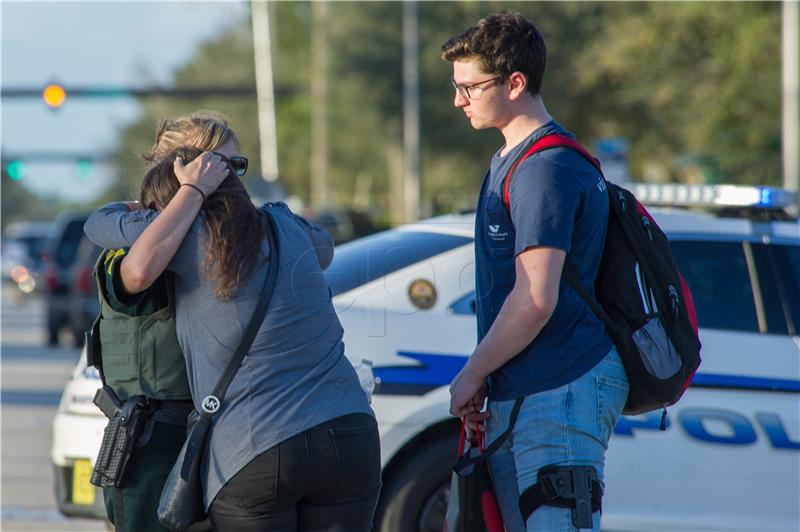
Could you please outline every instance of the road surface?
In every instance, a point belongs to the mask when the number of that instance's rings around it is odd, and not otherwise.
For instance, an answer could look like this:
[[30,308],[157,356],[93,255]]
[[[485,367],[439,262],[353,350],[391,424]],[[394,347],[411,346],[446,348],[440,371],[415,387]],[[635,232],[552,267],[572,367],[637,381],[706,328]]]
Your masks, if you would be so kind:
[[2,446],[0,496],[0,531],[46,531],[53,532],[106,530],[105,523],[95,520],[66,518],[58,512],[53,489],[53,471],[50,456],[52,437],[52,420],[64,385],[80,353],[75,348],[49,348],[45,346],[44,306],[41,298],[15,301],[12,289],[5,284],[2,288],[2,326],[0,334],[1,361],[0,398],[1,406],[0,415]]

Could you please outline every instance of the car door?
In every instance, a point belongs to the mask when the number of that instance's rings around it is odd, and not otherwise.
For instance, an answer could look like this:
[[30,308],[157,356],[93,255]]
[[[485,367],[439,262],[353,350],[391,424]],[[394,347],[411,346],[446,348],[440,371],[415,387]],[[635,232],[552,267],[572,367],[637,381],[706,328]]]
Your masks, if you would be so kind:
[[797,260],[791,265],[789,257],[797,254],[797,244],[779,247],[758,240],[693,238],[673,241],[673,254],[693,294],[700,328],[703,362],[683,400],[669,410],[667,431],[659,432],[656,413],[620,419],[607,455],[607,491],[604,506],[605,525],[613,529],[680,529],[715,528],[741,530],[796,528],[800,511],[800,403],[798,397],[800,374],[796,325],[798,309]]

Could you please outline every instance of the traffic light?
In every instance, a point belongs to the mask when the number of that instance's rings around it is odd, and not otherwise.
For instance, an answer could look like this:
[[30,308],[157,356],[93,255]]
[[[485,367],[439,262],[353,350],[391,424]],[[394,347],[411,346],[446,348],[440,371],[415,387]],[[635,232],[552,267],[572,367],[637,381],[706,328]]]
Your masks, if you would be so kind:
[[66,92],[63,86],[56,84],[50,84],[45,87],[42,92],[42,97],[46,105],[52,109],[60,108],[64,103],[66,99]]
[[10,160],[6,165],[6,172],[10,179],[17,181],[22,179],[25,174],[25,166],[23,162],[19,160]]
[[92,161],[86,159],[82,159],[77,161],[76,166],[76,172],[79,178],[85,178],[89,177],[92,171],[93,165]]

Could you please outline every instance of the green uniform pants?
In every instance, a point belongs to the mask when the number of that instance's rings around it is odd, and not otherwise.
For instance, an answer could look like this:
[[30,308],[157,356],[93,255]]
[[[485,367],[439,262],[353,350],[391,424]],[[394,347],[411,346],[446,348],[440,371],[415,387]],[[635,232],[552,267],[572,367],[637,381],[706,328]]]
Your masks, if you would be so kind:
[[152,434],[146,444],[136,449],[125,473],[122,488],[103,488],[107,515],[117,532],[147,532],[168,531],[158,523],[157,514],[158,505],[163,486],[178,456],[186,436],[186,428],[148,420],[153,426]]

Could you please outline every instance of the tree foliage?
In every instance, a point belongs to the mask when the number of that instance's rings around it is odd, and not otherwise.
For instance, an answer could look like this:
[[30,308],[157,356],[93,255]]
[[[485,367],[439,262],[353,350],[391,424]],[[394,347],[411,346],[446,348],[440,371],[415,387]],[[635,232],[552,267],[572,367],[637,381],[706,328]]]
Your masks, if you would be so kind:
[[0,208],[0,225],[3,230],[11,223],[22,221],[40,220],[44,221],[52,219],[54,213],[65,205],[51,198],[42,198],[27,190],[21,182],[13,180],[7,175],[5,165],[2,170],[2,200]]
[[[489,13],[504,9],[520,10],[540,28],[550,50],[542,95],[551,113],[587,145],[602,137],[624,137],[629,143],[633,179],[692,180],[779,184],[780,180],[780,3],[637,2],[543,2],[521,3],[471,2],[422,2],[418,3],[421,95],[421,199],[424,213],[472,206],[488,161],[503,140],[495,130],[473,132],[463,114],[452,107],[451,67],[438,56],[442,43]],[[393,180],[402,173],[403,83],[402,2],[335,2],[327,5],[329,173],[335,201],[347,207],[366,189],[375,210],[386,211]],[[311,72],[311,8],[309,2],[280,2],[271,4],[280,174],[290,192],[308,199],[311,145],[311,79],[323,73]],[[215,98],[199,101],[143,100],[141,119],[123,128],[116,156],[123,177],[109,195],[118,196],[135,189],[144,167],[132,155],[150,146],[157,119],[210,107],[228,115],[242,142],[242,151],[250,157],[254,176],[258,171],[258,128],[255,98]],[[199,48],[193,58],[174,73],[176,87],[209,84],[254,85],[251,21],[245,18]]]

